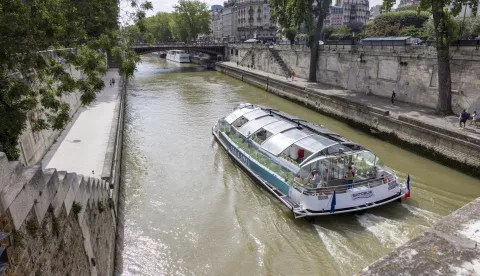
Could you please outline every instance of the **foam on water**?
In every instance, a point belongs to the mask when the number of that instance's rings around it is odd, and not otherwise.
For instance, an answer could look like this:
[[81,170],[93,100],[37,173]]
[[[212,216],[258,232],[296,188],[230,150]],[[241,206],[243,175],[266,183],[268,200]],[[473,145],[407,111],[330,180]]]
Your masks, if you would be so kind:
[[401,206],[405,208],[410,212],[416,216],[424,219],[430,223],[433,224],[437,222],[437,221],[441,219],[441,216],[435,213],[425,210],[422,209],[408,204],[403,204],[402,202]]
[[353,267],[352,260],[359,260],[365,265],[369,264],[363,259],[363,257],[358,254],[351,250],[351,246],[349,246],[350,241],[339,233],[335,231],[322,227],[318,225],[314,224],[314,226],[329,253],[340,266],[338,267],[345,273],[350,270],[345,268],[345,266]]
[[370,232],[385,246],[389,248],[394,248],[401,245],[409,240],[408,234],[405,230],[405,225],[399,222],[386,218],[378,216],[368,213],[356,216],[359,223]]

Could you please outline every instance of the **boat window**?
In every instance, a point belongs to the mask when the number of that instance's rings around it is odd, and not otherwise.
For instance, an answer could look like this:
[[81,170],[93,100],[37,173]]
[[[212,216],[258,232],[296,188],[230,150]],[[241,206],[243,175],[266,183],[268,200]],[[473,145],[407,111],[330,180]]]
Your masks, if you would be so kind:
[[233,122],[232,124],[234,127],[239,128],[241,127],[248,122],[248,118],[247,120],[244,116],[242,116],[240,117]]
[[283,151],[279,156],[298,166],[307,158],[312,155],[312,152],[295,144],[293,144]]
[[224,118],[230,124],[237,119],[245,114],[253,111],[254,109],[247,107],[239,109],[238,109],[234,111]]
[[278,121],[279,120],[273,117],[274,116],[266,115],[268,116],[261,117],[257,119],[250,121],[241,127],[239,130],[243,135],[248,136],[249,136],[257,131],[261,128],[267,125]]
[[283,151],[294,143],[310,135],[305,132],[295,128],[294,129],[288,130],[284,132],[279,133],[275,135],[263,144],[262,147],[269,152],[275,155],[278,155],[283,152]]
[[263,129],[261,129],[254,133],[251,137],[252,140],[259,144],[261,144],[266,140],[272,136],[272,133],[269,132],[262,128]]
[[268,125],[264,127],[265,130],[273,134],[276,134],[282,132],[286,130],[295,128],[296,127],[292,124],[285,121],[279,121]]

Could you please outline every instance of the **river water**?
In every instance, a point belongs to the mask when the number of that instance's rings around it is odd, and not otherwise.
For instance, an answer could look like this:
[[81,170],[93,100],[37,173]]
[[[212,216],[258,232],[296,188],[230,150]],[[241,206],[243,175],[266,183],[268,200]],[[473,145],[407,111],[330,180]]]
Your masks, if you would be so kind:
[[[123,180],[126,187],[126,207],[124,261],[124,275],[351,275],[427,228],[440,219],[480,195],[480,186],[478,180],[368,135],[339,122],[217,72],[204,70],[199,66],[173,63],[156,57],[144,57],[129,88],[127,99],[124,153],[124,167]],[[372,209],[362,214],[347,214],[317,218],[314,224],[302,219],[294,220],[289,210],[257,184],[232,161],[211,135],[211,128],[218,119],[231,111],[233,103],[240,101],[263,104],[324,126],[375,151],[403,179],[410,173],[412,186],[412,197],[406,201]]]

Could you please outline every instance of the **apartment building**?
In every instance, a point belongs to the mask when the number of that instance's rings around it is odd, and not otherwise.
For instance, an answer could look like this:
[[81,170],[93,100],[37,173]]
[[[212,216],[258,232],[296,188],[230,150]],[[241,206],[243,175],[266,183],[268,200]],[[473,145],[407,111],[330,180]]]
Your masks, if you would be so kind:
[[212,36],[215,41],[230,41],[230,42],[252,38],[266,41],[275,39],[277,30],[276,25],[270,22],[270,8],[268,5],[268,0],[228,0],[221,9],[212,10]]
[[369,18],[370,11],[369,10],[369,0],[337,0],[334,5],[330,7],[330,13],[327,17],[325,21],[325,26],[330,26],[339,27],[343,25],[347,25],[350,21],[351,22],[357,21],[365,24]]

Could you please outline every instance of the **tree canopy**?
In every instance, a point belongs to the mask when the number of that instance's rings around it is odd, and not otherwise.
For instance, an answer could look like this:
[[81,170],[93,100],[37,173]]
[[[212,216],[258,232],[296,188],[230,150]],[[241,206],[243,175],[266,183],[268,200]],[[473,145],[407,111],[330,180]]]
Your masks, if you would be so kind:
[[458,15],[464,5],[470,5],[476,12],[478,5],[478,0],[421,0],[419,10],[431,12],[433,19],[433,29],[435,33],[435,37],[437,53],[438,92],[437,112],[444,114],[448,114],[452,113],[451,88],[450,54],[449,43],[458,37],[452,37],[452,18]]
[[308,44],[311,48],[309,80],[313,82],[316,81],[316,74],[317,68],[319,43],[324,21],[329,12],[329,8],[333,0],[270,0],[269,4],[272,9],[271,12],[271,19],[280,25],[284,34],[293,27],[297,29],[304,28],[309,37]]
[[[0,50],[0,112],[0,150],[6,153],[9,158],[14,159],[18,158],[17,142],[28,121],[34,131],[51,128],[61,130],[70,119],[69,114],[70,105],[63,101],[63,96],[75,91],[80,91],[82,104],[86,105],[94,101],[96,94],[104,88],[102,76],[106,73],[105,53],[118,57],[121,64],[120,73],[127,78],[133,75],[138,57],[128,47],[127,43],[131,41],[119,27],[117,19],[119,15],[118,0],[49,0],[35,1],[11,0],[0,2]],[[138,8],[128,13],[132,21],[142,20],[146,10],[152,8],[151,3],[131,0]],[[68,73],[66,64],[74,65],[81,73],[81,77],[75,78]],[[53,57],[46,50],[54,50],[58,58]]]
[[174,6],[173,21],[171,21],[172,34],[177,40],[184,41],[189,41],[196,40],[199,34],[206,34],[210,33],[209,24],[210,26],[210,12],[206,3],[198,0],[179,0],[177,5]]

